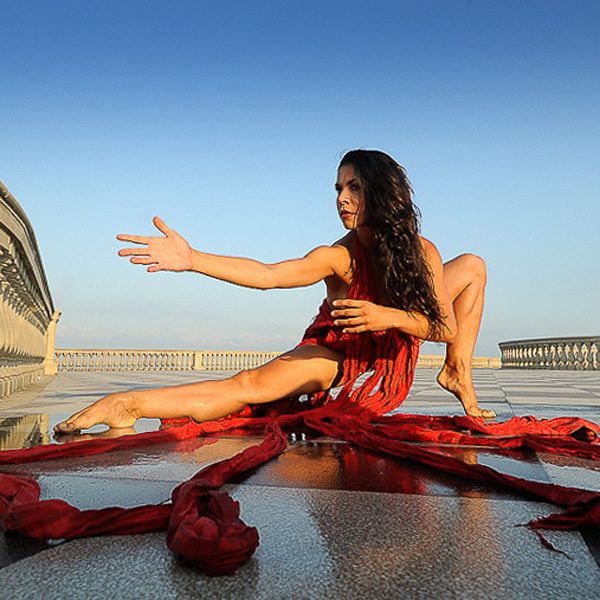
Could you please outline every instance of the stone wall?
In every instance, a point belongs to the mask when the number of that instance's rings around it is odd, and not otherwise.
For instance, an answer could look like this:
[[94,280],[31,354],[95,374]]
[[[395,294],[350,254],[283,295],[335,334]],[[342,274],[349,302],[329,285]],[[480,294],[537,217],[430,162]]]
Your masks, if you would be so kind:
[[0,181],[0,397],[22,389],[45,374],[55,373],[54,350],[55,327],[60,313],[54,309],[40,254],[32,227],[24,211],[4,185]]

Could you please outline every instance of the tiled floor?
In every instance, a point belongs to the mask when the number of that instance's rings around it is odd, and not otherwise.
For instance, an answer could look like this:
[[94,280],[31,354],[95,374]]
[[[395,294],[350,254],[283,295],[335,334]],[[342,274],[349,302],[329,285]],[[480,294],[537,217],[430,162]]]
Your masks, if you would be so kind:
[[[254,556],[231,577],[210,578],[177,563],[164,544],[164,533],[84,539],[53,546],[8,534],[0,539],[0,588],[6,598],[336,598],[600,598],[600,571],[592,553],[600,546],[595,532],[547,532],[546,537],[571,557],[548,551],[531,531],[516,526],[557,507],[525,498],[500,487],[469,481],[403,460],[372,453],[336,440],[320,437],[292,443],[285,453],[226,487],[241,504],[243,520],[258,527],[262,542]],[[203,467],[257,442],[257,438],[229,436],[189,441],[89,457],[1,467],[4,472],[28,474],[39,480],[44,498],[60,497],[82,508],[163,502],[174,486]],[[11,397],[0,413],[0,442],[4,447],[53,442],[49,434],[54,423],[109,391],[198,380],[198,373],[94,374],[61,374],[39,393]],[[476,370],[475,380],[482,406],[495,409],[501,419],[528,414],[544,417],[572,415],[600,421],[600,373],[580,372]],[[475,461],[516,476],[600,490],[600,463],[553,455],[445,447],[445,451],[467,462]],[[426,414],[461,414],[455,400],[435,384],[435,371],[418,369],[413,389],[400,412]],[[136,427],[139,431],[156,429],[157,421],[143,419]]]

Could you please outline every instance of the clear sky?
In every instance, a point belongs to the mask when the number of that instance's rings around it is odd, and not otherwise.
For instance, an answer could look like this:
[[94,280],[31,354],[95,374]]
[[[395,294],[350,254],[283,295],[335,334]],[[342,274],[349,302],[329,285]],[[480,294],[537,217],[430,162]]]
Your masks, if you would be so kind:
[[[57,337],[58,347],[121,347],[282,350],[295,345],[323,297],[323,284],[300,290],[249,291],[193,274],[149,273],[117,257],[116,233],[151,234],[151,217],[159,215],[198,249],[274,261],[300,256],[317,245],[333,242],[343,234],[334,206],[335,169],[342,151],[357,147],[383,149],[407,168],[423,215],[422,230],[447,260],[462,252],[474,252],[487,259],[489,280],[486,310],[476,354],[497,355],[498,341],[531,337],[599,334],[599,264],[598,259],[600,123],[600,2],[583,0],[330,2],[324,1],[66,1],[0,0],[2,27],[0,118],[0,178],[26,210],[36,232],[56,307],[63,311]],[[442,353],[443,347],[431,345],[426,352]]]

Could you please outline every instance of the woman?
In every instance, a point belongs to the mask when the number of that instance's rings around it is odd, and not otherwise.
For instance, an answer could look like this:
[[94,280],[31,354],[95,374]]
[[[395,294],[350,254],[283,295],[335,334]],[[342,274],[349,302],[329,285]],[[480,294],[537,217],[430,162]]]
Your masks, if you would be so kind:
[[[130,427],[139,417],[162,418],[190,417],[198,421],[214,420],[238,412],[251,405],[268,403],[284,397],[318,393],[344,383],[347,397],[352,401],[349,378],[357,375],[357,368],[396,362],[390,371],[374,371],[381,376],[363,390],[361,403],[376,393],[387,400],[375,412],[382,412],[400,404],[409,390],[420,339],[447,343],[445,364],[438,376],[439,384],[458,398],[467,414],[492,419],[496,414],[478,407],[471,376],[471,360],[483,309],[486,264],[474,255],[462,255],[443,265],[435,245],[418,235],[418,212],[412,201],[412,191],[403,168],[387,155],[378,151],[357,150],[346,153],[339,164],[336,186],[339,218],[349,233],[331,246],[320,246],[299,259],[268,265],[250,259],[218,256],[193,250],[185,240],[156,217],[153,223],[165,236],[151,237],[119,235],[117,239],[142,245],[118,251],[121,256],[130,256],[131,263],[148,265],[147,271],[193,271],[243,286],[262,289],[301,287],[324,280],[328,294],[315,323],[307,330],[304,341],[296,348],[260,367],[243,371],[227,379],[109,395],[57,425],[55,431],[67,434],[102,422],[112,427]],[[402,383],[385,390],[390,378]],[[386,348],[393,357],[381,356],[381,348]],[[359,354],[360,361],[347,358]]]

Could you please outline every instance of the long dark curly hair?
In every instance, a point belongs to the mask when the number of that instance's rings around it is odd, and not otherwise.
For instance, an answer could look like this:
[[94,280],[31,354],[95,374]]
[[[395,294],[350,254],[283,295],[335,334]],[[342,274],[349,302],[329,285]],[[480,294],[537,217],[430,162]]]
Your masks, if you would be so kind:
[[403,310],[420,313],[427,317],[430,324],[428,337],[437,337],[446,326],[433,290],[432,274],[425,259],[419,236],[421,212],[413,202],[413,190],[403,167],[382,151],[358,149],[347,152],[340,161],[339,168],[346,165],[352,166],[362,188],[366,203],[368,224],[374,237],[374,253],[383,270],[385,290],[393,306]]

